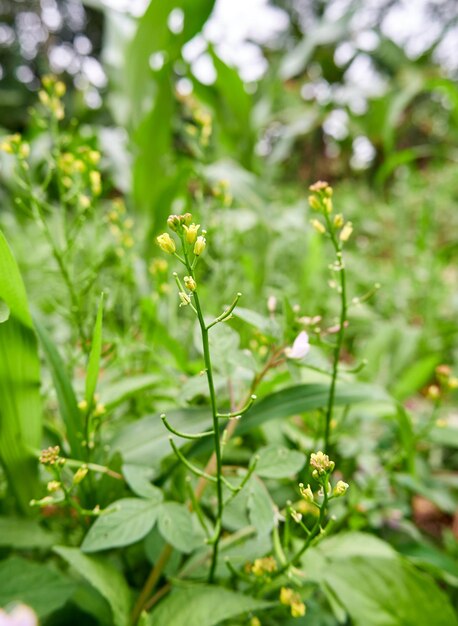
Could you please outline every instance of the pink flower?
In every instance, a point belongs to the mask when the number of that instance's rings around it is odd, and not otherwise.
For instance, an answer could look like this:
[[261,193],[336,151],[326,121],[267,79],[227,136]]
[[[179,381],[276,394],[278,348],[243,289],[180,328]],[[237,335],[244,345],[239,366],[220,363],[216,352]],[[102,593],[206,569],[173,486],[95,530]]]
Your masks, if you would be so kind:
[[34,612],[28,607],[24,605],[17,605],[10,613],[6,613],[4,610],[0,609],[0,626],[38,626],[38,621]]
[[285,348],[285,354],[287,358],[300,360],[304,358],[308,353],[310,349],[309,338],[307,332],[303,331],[302,330],[296,338],[292,346]]

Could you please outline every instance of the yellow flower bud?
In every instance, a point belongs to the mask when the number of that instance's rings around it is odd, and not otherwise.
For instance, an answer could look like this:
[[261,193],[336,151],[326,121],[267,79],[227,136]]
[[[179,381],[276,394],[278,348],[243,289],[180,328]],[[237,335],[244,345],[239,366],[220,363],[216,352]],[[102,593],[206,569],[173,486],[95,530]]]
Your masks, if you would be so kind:
[[88,470],[87,466],[83,465],[76,472],[73,477],[73,484],[78,484],[82,482],[86,476],[88,472]]
[[184,279],[184,283],[187,289],[188,289],[191,291],[195,291],[197,287],[197,285],[194,279],[190,276],[185,276]]
[[326,228],[325,227],[320,221],[316,219],[312,219],[310,222],[312,226],[318,233],[323,234],[326,232]]
[[310,184],[309,190],[313,192],[317,192],[325,190],[329,187],[328,183],[324,181],[318,181],[311,185]]
[[334,497],[339,497],[345,495],[349,487],[348,483],[345,482],[341,480],[339,480],[335,486],[333,492]]
[[89,197],[85,195],[81,195],[79,199],[79,202],[82,209],[86,209],[90,207],[90,201]]
[[306,488],[303,483],[299,483],[299,490],[301,494],[301,495],[307,502],[312,503],[314,502],[314,496],[311,488],[309,483]]
[[174,241],[168,233],[164,233],[156,238],[158,244],[163,251],[169,254],[173,254],[176,250],[176,246]]
[[82,401],[78,402],[78,408],[83,412],[87,410],[88,406],[88,404],[86,400],[80,400]]
[[194,246],[194,253],[196,256],[200,256],[204,251],[206,247],[206,240],[204,236],[198,236]]
[[436,385],[430,385],[427,390],[427,398],[432,400],[436,400],[440,398],[440,388]]
[[184,225],[183,227],[185,231],[185,236],[187,243],[192,244],[196,242],[198,230],[199,230],[200,226],[201,225],[193,223],[188,226],[189,225]]
[[47,483],[47,488],[48,492],[53,493],[60,489],[61,488],[61,484],[59,481],[55,480],[54,480]]
[[291,603],[291,613],[292,617],[296,618],[304,616],[306,612],[306,608],[305,604],[301,602],[296,601]]
[[94,415],[95,417],[99,417],[106,413],[106,408],[104,404],[99,402],[96,406],[94,411]]
[[167,220],[167,224],[170,229],[175,232],[177,232],[181,225],[181,223],[180,216],[176,215],[170,215]]
[[335,215],[333,220],[333,224],[335,228],[340,228],[342,227],[344,223],[344,219],[342,213],[341,215],[340,213]]
[[59,98],[64,96],[66,92],[66,85],[61,81],[57,81],[54,88],[56,96],[59,97]]
[[326,212],[329,213],[331,213],[333,209],[332,199],[329,197],[325,197],[322,202]]
[[320,200],[317,196],[313,195],[310,195],[308,199],[309,205],[312,209],[316,211],[320,211],[322,207]]
[[99,171],[94,170],[89,173],[89,178],[92,191],[95,195],[99,195],[101,192],[101,175]]
[[340,240],[343,242],[347,242],[350,237],[353,231],[353,226],[351,222],[347,222],[344,226],[340,234]]
[[286,606],[290,605],[294,596],[294,591],[290,588],[288,588],[282,587],[280,593],[280,603]]

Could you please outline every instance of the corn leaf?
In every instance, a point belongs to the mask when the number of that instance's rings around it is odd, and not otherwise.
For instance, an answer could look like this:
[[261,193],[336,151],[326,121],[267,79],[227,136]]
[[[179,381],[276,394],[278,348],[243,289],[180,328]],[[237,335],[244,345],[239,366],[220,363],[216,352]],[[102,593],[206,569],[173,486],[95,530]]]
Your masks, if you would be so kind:
[[29,511],[29,501],[37,495],[37,464],[34,458],[33,451],[40,447],[42,430],[42,410],[40,394],[40,366],[37,347],[37,342],[28,306],[25,288],[16,262],[4,236],[0,230],[0,300],[3,304],[3,311],[8,310],[8,315],[1,316],[4,320],[0,325],[0,458],[13,491],[21,508],[25,511]]

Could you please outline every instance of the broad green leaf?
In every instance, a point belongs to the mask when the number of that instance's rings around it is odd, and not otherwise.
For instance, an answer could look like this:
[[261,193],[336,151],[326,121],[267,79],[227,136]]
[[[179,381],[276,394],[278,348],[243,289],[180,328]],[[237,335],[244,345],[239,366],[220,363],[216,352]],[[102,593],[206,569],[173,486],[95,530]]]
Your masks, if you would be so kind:
[[319,584],[329,587],[350,617],[354,626],[404,626],[408,625],[423,626],[457,626],[458,620],[445,593],[436,586],[432,579],[419,571],[395,552],[389,545],[374,537],[360,533],[349,533],[327,540],[307,553],[302,564],[308,576]]
[[305,455],[299,452],[276,444],[259,449],[258,453],[259,459],[256,465],[255,473],[264,478],[274,478],[278,479],[290,477],[301,470],[305,463]]
[[248,514],[250,522],[256,529],[259,535],[266,535],[270,533],[274,526],[275,522],[275,511],[273,502],[267,489],[262,481],[254,475],[250,480],[247,487],[249,495],[247,504],[248,508]]
[[14,602],[23,603],[29,606],[42,618],[64,605],[75,590],[75,585],[68,577],[48,565],[25,560],[19,557],[13,557],[0,562],[0,608]]
[[87,403],[88,409],[94,404],[94,395],[96,390],[99,373],[102,342],[103,308],[103,294],[101,294],[95,325],[93,332],[91,348],[87,369],[85,389],[85,399]]
[[162,496],[159,488],[151,484],[154,472],[151,468],[141,465],[125,464],[122,468],[122,472],[131,490],[137,495],[143,498],[157,499],[160,501]]
[[279,324],[275,321],[254,311],[240,307],[236,307],[233,314],[236,318],[237,317],[261,331],[265,335],[278,339],[281,331]]
[[431,378],[437,365],[441,362],[441,356],[437,354],[433,354],[424,357],[415,361],[410,367],[403,371],[391,390],[395,398],[401,401],[418,392]]
[[41,323],[35,318],[35,324],[40,343],[43,350],[50,369],[58,400],[60,413],[65,425],[67,438],[70,446],[71,454],[74,458],[81,459],[85,458],[85,451],[82,445],[84,437],[84,428],[82,412],[78,408],[76,397],[69,377],[67,374],[65,366],[58,351],[51,338]]
[[[271,419],[290,417],[297,414],[318,409],[327,406],[329,394],[329,384],[315,383],[308,383],[289,387],[273,393],[256,402],[246,415],[242,419],[236,431],[241,434]],[[335,405],[342,406],[363,402],[390,402],[390,397],[382,390],[374,386],[355,383],[337,385],[335,397]]]
[[112,610],[114,626],[126,626],[129,622],[131,602],[131,596],[129,588],[122,574],[110,563],[104,560],[100,557],[88,556],[82,553],[79,548],[74,548],[58,546],[53,550],[59,555],[100,593],[103,598],[108,602]]
[[130,545],[144,538],[153,527],[156,521],[162,496],[161,492],[153,499],[147,499],[126,498],[116,501],[99,516],[86,535],[81,548],[86,553],[96,552],[112,548]]
[[56,536],[51,532],[46,530],[39,525],[37,521],[22,518],[8,517],[0,517],[0,546],[21,549],[39,548],[43,549],[50,548],[56,541]]
[[40,367],[36,337],[29,311],[25,289],[17,264],[2,232],[0,230],[0,299],[3,305],[3,311],[7,307],[10,315],[0,325],[0,461],[3,465],[12,490],[23,510],[29,512],[29,501],[38,494],[37,465],[31,451],[38,449],[41,443],[42,423],[42,408],[40,394]]
[[175,590],[151,613],[150,620],[145,623],[149,626],[196,626],[215,626],[226,620],[239,616],[252,611],[259,611],[269,607],[272,603],[231,591],[220,587],[202,586],[195,586]]
[[130,377],[127,377],[104,384],[99,390],[102,401],[108,412],[132,397],[145,391],[157,385],[161,379],[157,375],[151,374],[144,374]]
[[175,502],[166,502],[161,505],[159,509],[158,520],[158,527],[159,531],[165,540],[178,550],[186,554],[203,545],[204,538],[201,532],[198,532],[193,516],[185,505]]
[[435,426],[431,431],[428,436],[428,440],[436,444],[440,445],[454,448],[458,448],[458,428],[450,426]]
[[11,312],[10,309],[6,303],[1,299],[0,300],[0,324],[3,323],[8,320]]
[[436,577],[439,577],[449,584],[458,587],[458,561],[450,555],[431,544],[423,542],[416,544],[411,544],[406,546],[402,545],[400,549],[404,555],[408,557],[412,562],[429,571]]
[[[158,467],[161,460],[172,453],[169,441],[170,433],[164,426],[158,413],[135,421],[120,430],[115,436],[111,444],[112,449],[120,451],[125,462],[129,464],[141,464]],[[206,430],[211,426],[211,416],[208,408],[200,409],[181,409],[167,413],[168,420],[178,430],[194,433]],[[178,446],[185,445],[186,440],[174,438]]]

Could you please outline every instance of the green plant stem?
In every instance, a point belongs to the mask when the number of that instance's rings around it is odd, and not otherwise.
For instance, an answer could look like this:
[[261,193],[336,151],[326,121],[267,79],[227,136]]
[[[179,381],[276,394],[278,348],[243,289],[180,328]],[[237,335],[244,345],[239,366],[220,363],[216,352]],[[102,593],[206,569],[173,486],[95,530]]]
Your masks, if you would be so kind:
[[[219,544],[221,536],[221,525],[224,505],[223,500],[222,461],[219,422],[216,400],[209,343],[209,334],[204,320],[200,303],[197,293],[195,293],[195,304],[201,332],[205,366],[210,397],[214,435],[214,449],[216,461],[216,481],[217,503],[217,511],[211,563],[208,579],[210,583],[214,581],[214,576],[217,563]],[[192,271],[190,266],[188,263],[188,271]]]
[[340,355],[342,347],[348,306],[347,301],[346,274],[345,267],[342,256],[342,246],[335,234],[329,215],[326,212],[325,217],[330,235],[331,240],[335,250],[337,262],[339,266],[340,288],[341,305],[340,310],[339,329],[336,344],[334,349],[331,382],[328,402],[325,415],[324,452],[328,452],[329,448],[330,432],[335,400],[335,393],[339,367]]

